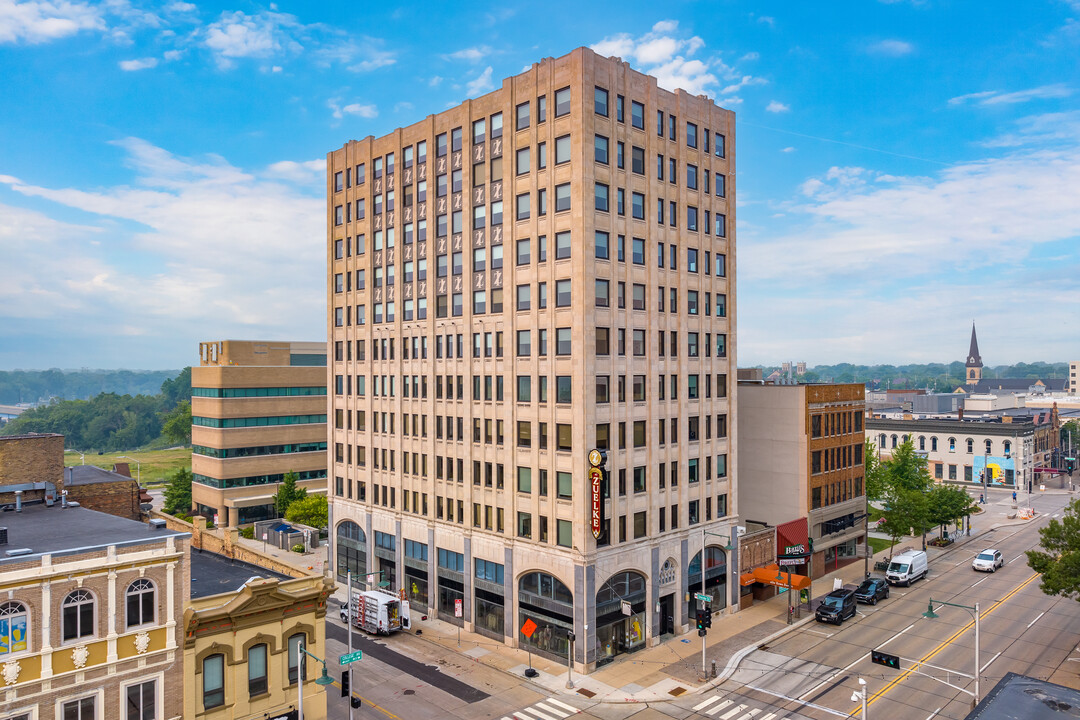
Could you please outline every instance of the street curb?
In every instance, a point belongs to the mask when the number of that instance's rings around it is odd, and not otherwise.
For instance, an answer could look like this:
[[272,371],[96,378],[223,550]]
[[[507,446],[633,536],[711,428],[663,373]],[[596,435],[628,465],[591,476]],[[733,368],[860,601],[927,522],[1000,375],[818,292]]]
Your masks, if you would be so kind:
[[762,646],[770,643],[796,629],[815,620],[815,616],[808,616],[770,635],[758,642],[744,647],[735,653],[729,660],[725,667],[715,679],[698,688],[695,692],[699,693],[707,689],[713,689],[721,684],[731,677],[737,669],[742,659]]

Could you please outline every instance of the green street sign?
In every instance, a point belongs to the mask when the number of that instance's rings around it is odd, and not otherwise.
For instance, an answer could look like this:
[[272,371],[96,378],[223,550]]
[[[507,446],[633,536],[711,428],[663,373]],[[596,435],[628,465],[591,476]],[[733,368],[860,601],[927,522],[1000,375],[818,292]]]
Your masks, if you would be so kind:
[[698,593],[696,595],[696,599],[704,603],[711,603],[713,599],[712,596],[704,594]]
[[340,656],[339,665],[347,665],[362,659],[362,651],[357,650],[353,652]]

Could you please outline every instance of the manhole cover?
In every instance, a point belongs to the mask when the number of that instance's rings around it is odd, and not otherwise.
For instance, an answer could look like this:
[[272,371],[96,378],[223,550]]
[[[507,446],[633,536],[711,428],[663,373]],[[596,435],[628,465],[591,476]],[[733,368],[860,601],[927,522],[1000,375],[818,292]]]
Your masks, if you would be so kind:
[[415,694],[415,690],[409,689],[405,689],[402,694],[405,695],[413,695]]
[[761,651],[766,651],[768,650],[770,646],[766,645],[759,645],[757,649]]
[[677,687],[669,691],[669,694],[676,697],[681,695],[685,693],[686,689],[682,687]]
[[596,693],[587,689],[582,688],[577,690],[577,692],[587,698],[593,698],[596,694]]

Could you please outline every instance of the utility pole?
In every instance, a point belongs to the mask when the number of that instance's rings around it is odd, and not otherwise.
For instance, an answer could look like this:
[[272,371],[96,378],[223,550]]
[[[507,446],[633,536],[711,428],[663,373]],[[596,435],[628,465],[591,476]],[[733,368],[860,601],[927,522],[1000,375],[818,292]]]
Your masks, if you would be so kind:
[[[348,651],[351,655],[353,651],[353,633],[352,610],[352,574],[350,569],[347,574],[347,583],[348,591],[346,603],[346,610],[348,645]],[[349,702],[349,720],[353,720],[354,716],[351,692],[353,678],[352,673],[353,663],[349,663],[348,671],[350,693]]]

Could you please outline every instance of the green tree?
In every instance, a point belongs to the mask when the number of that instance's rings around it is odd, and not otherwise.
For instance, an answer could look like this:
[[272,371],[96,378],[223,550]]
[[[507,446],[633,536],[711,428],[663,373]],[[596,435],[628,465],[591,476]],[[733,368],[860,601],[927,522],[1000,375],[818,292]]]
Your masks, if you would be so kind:
[[886,489],[887,479],[884,465],[877,456],[877,448],[873,442],[866,441],[864,449],[864,475],[865,489],[868,500],[872,502],[883,500]]
[[1037,572],[1041,573],[1040,587],[1045,594],[1068,597],[1080,601],[1080,499],[1075,499],[1068,505],[1061,520],[1051,519],[1047,525],[1039,530],[1041,550],[1030,550],[1026,552],[1029,566]]
[[191,401],[182,399],[170,412],[164,414],[161,433],[163,437],[173,443],[185,446],[191,444],[192,422],[192,416]]
[[173,515],[190,513],[192,506],[192,482],[193,478],[191,470],[186,468],[181,468],[176,471],[169,480],[165,490],[163,508],[166,513]]
[[290,504],[285,514],[285,518],[289,521],[306,525],[316,528],[325,528],[328,524],[328,501],[326,495],[309,495],[301,499],[296,500]]
[[882,514],[884,521],[878,528],[890,536],[890,554],[898,541],[913,532],[921,532],[929,523],[929,513],[926,493],[910,490],[893,485],[888,487],[884,500],[885,507]]
[[927,458],[916,453],[912,439],[909,435],[902,444],[893,450],[890,457],[883,462],[888,484],[900,488],[913,491],[927,492],[933,485],[933,480],[929,472]]
[[945,526],[975,512],[978,506],[968,493],[961,487],[941,484],[932,488],[928,494],[929,522],[939,527],[939,538],[943,532]]
[[283,481],[277,492],[274,496],[274,503],[275,509],[279,517],[285,517],[291,504],[307,497],[307,490],[303,488],[297,488],[297,481],[300,479],[297,473],[291,471],[285,474]]

